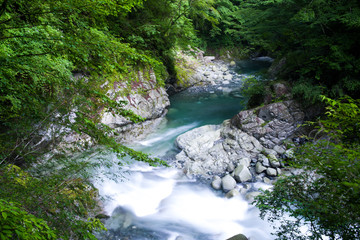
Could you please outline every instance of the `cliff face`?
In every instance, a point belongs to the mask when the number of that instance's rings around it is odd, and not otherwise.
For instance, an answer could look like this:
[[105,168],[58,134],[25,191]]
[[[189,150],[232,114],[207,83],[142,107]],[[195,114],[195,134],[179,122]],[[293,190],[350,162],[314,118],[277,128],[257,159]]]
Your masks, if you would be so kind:
[[144,122],[136,124],[126,119],[125,117],[108,113],[103,113],[102,122],[103,123],[116,130],[119,134],[119,140],[125,142],[141,137],[150,131],[159,123],[161,118],[166,114],[167,108],[170,104],[169,99],[164,87],[160,86],[157,82],[154,72],[151,70],[146,70],[138,71],[136,80],[129,83],[119,82],[115,82],[107,94],[119,101],[124,101],[128,103],[124,108],[132,111],[146,120]]

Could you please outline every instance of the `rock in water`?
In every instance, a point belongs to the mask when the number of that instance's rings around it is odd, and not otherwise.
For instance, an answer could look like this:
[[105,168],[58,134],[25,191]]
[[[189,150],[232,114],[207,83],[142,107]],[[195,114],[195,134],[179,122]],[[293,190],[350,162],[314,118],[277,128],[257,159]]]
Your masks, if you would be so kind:
[[214,178],[211,184],[214,189],[216,190],[220,190],[221,188],[222,181],[220,177],[218,176],[214,176]]
[[234,236],[226,240],[248,240],[248,239],[245,235],[241,234],[238,234]]
[[232,198],[238,196],[240,196],[240,192],[236,189],[233,189],[226,194],[226,198]]
[[233,190],[236,186],[236,182],[234,178],[229,175],[224,176],[221,180],[222,182],[222,187],[225,192],[230,192],[228,191]]
[[235,180],[241,183],[244,182],[251,181],[252,179],[252,175],[247,166],[243,165],[239,165],[234,171],[234,176]]
[[258,196],[261,195],[261,192],[252,192],[248,193],[245,197],[245,199],[251,203],[256,199],[254,198]]

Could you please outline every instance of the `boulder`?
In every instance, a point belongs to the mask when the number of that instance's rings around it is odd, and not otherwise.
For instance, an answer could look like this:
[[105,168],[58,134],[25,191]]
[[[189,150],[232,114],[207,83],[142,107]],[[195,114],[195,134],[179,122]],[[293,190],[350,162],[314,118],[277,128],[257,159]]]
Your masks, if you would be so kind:
[[135,216],[133,213],[126,209],[121,206],[120,206],[116,208],[115,209],[111,215],[111,221],[108,221],[107,228],[112,230],[121,229],[125,229],[129,227],[133,222],[136,217]]
[[276,83],[272,85],[273,89],[274,92],[276,97],[279,98],[286,95],[290,93],[290,90],[289,89],[285,84],[281,83]]
[[270,164],[269,160],[265,155],[261,154],[259,154],[258,157],[258,162],[262,163],[263,166],[268,167],[270,166]]
[[284,154],[286,158],[291,159],[293,159],[295,157],[294,152],[294,150],[293,149],[290,149],[286,150]]
[[222,185],[222,181],[220,177],[218,176],[214,176],[213,180],[211,184],[212,187],[216,190],[220,190]]
[[238,196],[240,196],[240,192],[236,189],[233,189],[228,192],[227,193],[225,196],[227,198],[232,198]]
[[268,157],[270,164],[273,168],[277,168],[281,166],[280,162],[275,155],[271,154],[269,155],[268,156]]
[[233,75],[231,74],[226,74],[228,75],[224,75],[224,80],[227,81],[231,81],[233,79]]
[[266,173],[268,176],[277,176],[277,170],[273,168],[267,168]]
[[228,68],[224,66],[223,65],[220,69],[220,71],[225,72],[229,71],[228,70]]
[[250,110],[242,111],[231,119],[231,124],[259,140],[262,145],[267,148],[272,148],[280,144],[284,140],[292,135],[301,123],[303,122],[305,115],[301,109],[299,104],[292,100],[280,102],[269,104],[255,110]]
[[273,149],[279,154],[284,154],[285,152],[285,150],[283,146],[276,145],[276,147],[275,145]]
[[264,183],[271,185],[272,183],[272,179],[271,181],[268,177],[264,177],[263,180]]
[[243,165],[239,165],[239,166],[235,168],[234,173],[234,177],[236,181],[241,183],[244,182],[251,181],[252,179],[252,175],[247,166]]
[[238,163],[238,165],[243,165],[247,167],[249,167],[251,162],[251,159],[247,157],[243,158],[241,158]]
[[210,148],[214,145],[214,141],[218,140],[220,137],[220,126],[218,125],[206,125],[189,131],[177,137],[175,141],[176,146],[180,148],[181,149],[186,149],[186,152],[191,154],[189,155],[197,155],[195,154],[201,152],[201,149],[206,149]]
[[182,169],[188,175],[201,175],[208,178],[213,174],[222,174],[227,171],[232,170],[234,162],[238,165],[241,163],[247,166],[249,165],[250,159],[256,157],[262,149],[261,144],[253,137],[236,128],[232,128],[229,121],[224,121],[223,125],[209,125],[194,129],[179,136],[176,140],[176,145],[183,150],[176,156],[176,160],[173,164],[177,167]]
[[234,164],[232,163],[234,162],[230,162],[228,165],[226,170],[229,172],[233,172],[235,168]]
[[236,187],[236,182],[234,178],[229,175],[225,175],[221,180],[222,190],[223,188],[224,192],[228,192],[232,190]]
[[260,162],[257,162],[255,166],[255,170],[257,174],[259,174],[265,171],[266,171],[267,168],[263,166]]

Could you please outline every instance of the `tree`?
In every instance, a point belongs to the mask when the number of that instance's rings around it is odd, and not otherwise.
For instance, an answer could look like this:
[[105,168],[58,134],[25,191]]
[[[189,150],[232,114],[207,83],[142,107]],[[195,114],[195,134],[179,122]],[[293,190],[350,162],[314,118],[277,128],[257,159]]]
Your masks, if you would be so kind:
[[187,48],[188,45],[196,45],[199,41],[194,28],[192,18],[205,19],[212,22],[216,22],[216,20],[210,13],[213,9],[212,5],[214,4],[214,0],[146,0],[142,8],[138,8],[125,16],[116,16],[110,17],[112,24],[110,27],[111,32],[115,35],[122,38],[133,47],[140,49],[164,63],[171,78],[176,77],[176,71],[174,66],[175,48],[178,47]]
[[[280,221],[281,225],[277,230],[278,239],[323,239],[322,236],[327,236],[331,239],[358,239],[360,235],[360,201],[358,197],[360,193],[360,134],[358,127],[358,123],[360,119],[360,101],[348,97],[337,100],[323,97],[324,101],[328,104],[327,111],[328,118],[319,120],[320,125],[319,130],[327,132],[327,138],[319,140],[314,138],[313,143],[309,143],[296,149],[295,159],[290,163],[291,167],[301,170],[299,174],[284,176],[276,182],[272,191],[267,191],[255,201],[260,210],[262,219],[267,216],[270,221]],[[300,229],[305,224],[309,231],[304,234]],[[290,217],[283,217],[289,215]]]
[[[103,159],[91,161],[92,151],[85,157],[80,159],[78,150],[85,151],[96,145],[116,153],[121,157],[128,155],[137,160],[144,161],[154,165],[162,162],[117,143],[112,130],[100,122],[100,113],[106,111],[121,115],[135,122],[142,121],[142,118],[123,108],[126,104],[106,95],[109,87],[116,81],[131,80],[131,72],[139,68],[154,68],[157,74],[163,67],[159,61],[125,43],[108,31],[110,16],[125,15],[136,7],[141,7],[143,0],[133,0],[119,1],[111,0],[99,1],[95,0],[47,1],[32,0],[28,1],[3,0],[0,6],[0,167],[0,187],[1,205],[14,203],[19,208],[27,226],[34,224],[50,234],[63,239],[94,239],[93,233],[98,229],[102,229],[102,224],[97,220],[88,218],[93,216],[97,208],[97,192],[89,180],[89,174],[87,170],[108,163]],[[85,143],[79,141],[70,146],[59,145],[63,137],[70,133],[75,133],[89,140]],[[25,234],[20,227],[15,229],[1,229],[3,235],[11,238],[16,236],[20,239],[28,239],[23,235],[19,235],[16,230]],[[13,225],[18,223],[18,217],[8,217],[3,213],[2,223]],[[160,75],[158,84],[162,84]],[[106,151],[99,148],[97,152]],[[76,73],[81,76],[75,78]]]
[[355,97],[360,93],[359,74],[360,49],[357,40],[360,36],[360,3],[356,0],[327,1],[319,0],[310,1],[302,0],[291,1],[287,0],[266,1],[260,0],[239,1],[235,0],[218,0],[215,7],[221,15],[220,24],[216,26],[209,26],[201,32],[210,44],[216,44],[215,48],[223,45],[234,47],[238,46],[249,49],[257,53],[266,54],[275,58],[275,64],[281,61],[286,63],[276,76],[290,82],[294,85],[293,92],[296,97],[301,98],[310,103],[319,102],[319,94],[326,94],[334,98],[342,96],[346,94]]

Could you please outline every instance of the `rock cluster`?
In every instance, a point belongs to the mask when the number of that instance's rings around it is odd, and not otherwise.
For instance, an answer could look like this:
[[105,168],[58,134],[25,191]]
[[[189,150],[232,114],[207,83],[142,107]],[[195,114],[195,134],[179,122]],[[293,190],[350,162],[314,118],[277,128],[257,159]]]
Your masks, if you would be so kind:
[[[228,198],[237,194],[232,189],[243,194],[253,187],[246,184],[261,181],[267,183],[271,183],[271,179],[281,174],[284,166],[283,159],[292,157],[292,150],[285,144],[292,136],[304,119],[304,114],[301,109],[299,104],[292,100],[274,103],[255,109],[242,111],[231,119],[224,121],[222,125],[208,125],[194,129],[179,136],[176,140],[176,144],[182,150],[176,157],[175,166],[182,169],[188,175],[192,175],[204,177],[209,179],[213,177],[212,187],[215,189],[221,189],[228,194]],[[247,198],[251,200],[258,193],[251,193]],[[242,185],[240,189],[238,185]]]
[[176,83],[167,86],[169,92],[177,92],[189,87],[196,86],[215,86],[222,87],[234,83],[238,83],[241,78],[239,74],[234,71],[233,67],[237,64],[233,61],[228,64],[223,61],[219,60],[215,60],[215,57],[211,56],[202,56],[198,51],[196,59],[184,54],[179,52],[178,56],[181,60],[181,63],[177,63],[185,74],[179,74]]

